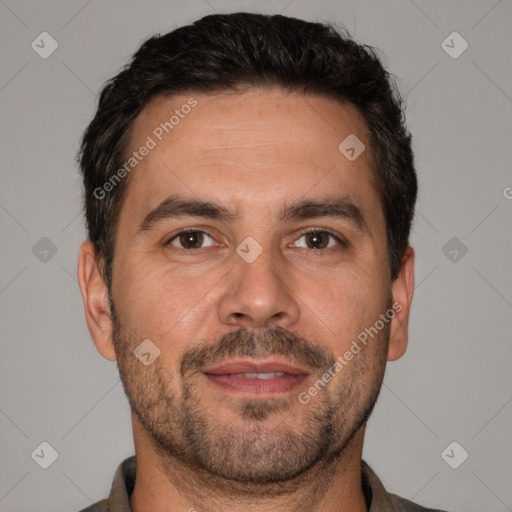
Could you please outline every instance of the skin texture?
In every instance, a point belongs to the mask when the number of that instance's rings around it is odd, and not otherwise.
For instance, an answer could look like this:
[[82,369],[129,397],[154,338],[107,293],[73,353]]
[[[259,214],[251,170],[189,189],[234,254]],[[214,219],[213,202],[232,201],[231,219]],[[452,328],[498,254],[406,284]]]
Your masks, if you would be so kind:
[[[252,90],[241,93],[195,94],[154,99],[135,121],[129,150],[139,149],[156,128],[193,96],[198,103],[133,170],[118,224],[110,301],[91,242],[81,247],[78,272],[88,326],[99,353],[117,362],[130,403],[138,467],[136,487],[130,501],[134,510],[256,511],[366,511],[359,473],[365,422],[379,393],[386,362],[402,357],[407,345],[407,326],[414,285],[414,251],[408,247],[399,277],[391,283],[383,212],[373,183],[368,129],[357,108],[330,99],[272,90]],[[212,365],[236,358],[261,362],[273,358],[294,364],[307,374],[298,386],[286,392],[256,395],[226,389],[209,380],[203,371]],[[236,213],[231,219],[185,216],[164,219],[143,232],[137,231],[145,216],[169,196],[214,202]],[[341,197],[358,207],[367,229],[363,230],[351,219],[326,216],[281,220],[282,209],[303,200],[324,201]],[[396,302],[401,310],[305,405],[298,399],[344,354],[361,332],[373,325]],[[365,143],[366,150],[352,163],[337,148],[350,133]],[[135,348],[147,338],[161,351],[152,364],[145,366],[134,355]],[[207,233],[198,249],[182,248],[178,234],[186,227]],[[250,235],[263,250],[253,262],[247,263],[235,249]],[[327,231],[342,240],[321,234]]]

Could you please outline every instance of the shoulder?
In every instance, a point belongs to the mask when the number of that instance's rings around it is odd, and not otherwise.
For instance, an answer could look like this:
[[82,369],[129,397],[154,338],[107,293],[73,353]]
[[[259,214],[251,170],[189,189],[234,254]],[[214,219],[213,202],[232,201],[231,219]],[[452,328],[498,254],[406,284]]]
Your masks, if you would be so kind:
[[79,512],[130,512],[130,496],[134,488],[136,476],[136,457],[129,457],[119,464],[114,476],[109,497],[91,505]]
[[109,512],[109,508],[108,501],[107,499],[104,499],[86,508],[81,510],[80,512]]
[[370,512],[445,512],[441,510],[427,508],[394,494],[388,493],[378,477],[368,464],[363,459],[361,462],[361,472],[363,491],[367,497],[367,503],[371,503]]
[[446,512],[438,509],[433,509],[424,507],[394,494],[389,494],[389,499],[393,506],[393,511],[400,512]]

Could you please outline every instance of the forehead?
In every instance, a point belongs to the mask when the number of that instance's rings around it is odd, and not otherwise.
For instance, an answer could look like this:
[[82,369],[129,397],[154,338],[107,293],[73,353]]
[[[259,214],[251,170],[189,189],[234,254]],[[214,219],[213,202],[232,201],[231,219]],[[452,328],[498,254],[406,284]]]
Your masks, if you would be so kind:
[[[133,125],[127,157],[147,146],[151,148],[132,171],[127,193],[131,207],[141,216],[169,195],[197,196],[203,199],[229,203],[232,209],[256,207],[282,211],[283,203],[290,203],[308,197],[315,198],[348,195],[364,209],[379,202],[373,184],[368,129],[363,117],[355,107],[330,98],[273,90],[251,90],[245,93],[189,94],[155,98],[146,106]],[[339,150],[340,143],[355,136],[366,148],[353,162]]]

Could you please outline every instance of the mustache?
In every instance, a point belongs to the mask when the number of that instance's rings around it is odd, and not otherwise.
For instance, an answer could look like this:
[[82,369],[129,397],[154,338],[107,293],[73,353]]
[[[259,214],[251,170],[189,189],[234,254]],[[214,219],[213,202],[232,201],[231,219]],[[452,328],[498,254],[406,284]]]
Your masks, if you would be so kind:
[[280,327],[276,327],[260,334],[256,334],[244,328],[224,335],[215,344],[204,346],[197,346],[189,350],[184,354],[180,367],[181,376],[195,372],[200,371],[207,366],[237,357],[266,357],[274,355],[284,356],[290,362],[294,362],[313,371],[326,371],[335,364],[335,359],[326,349],[304,338],[298,336]]

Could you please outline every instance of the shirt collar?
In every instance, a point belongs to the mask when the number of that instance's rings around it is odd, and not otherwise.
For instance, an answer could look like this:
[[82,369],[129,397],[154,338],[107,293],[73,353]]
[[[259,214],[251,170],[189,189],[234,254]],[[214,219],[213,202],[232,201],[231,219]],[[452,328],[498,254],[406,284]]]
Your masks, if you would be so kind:
[[[117,469],[114,477],[110,495],[108,499],[109,512],[131,512],[130,500],[130,496],[134,489],[136,476],[136,457],[132,456],[123,461]],[[368,512],[393,512],[393,505],[392,498],[385,489],[381,481],[366,462],[362,459],[361,464],[361,472],[362,486],[366,501],[369,506]]]
[[120,464],[115,473],[111,490],[108,500],[108,508],[109,512],[131,512],[130,497],[135,485],[136,471],[136,457],[133,456],[126,459]]
[[375,473],[365,461],[361,459],[361,476],[363,492],[364,492],[367,503],[369,505],[368,512],[392,512],[397,509],[394,506],[391,495],[387,492],[382,483]]

